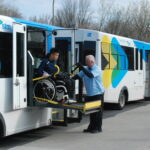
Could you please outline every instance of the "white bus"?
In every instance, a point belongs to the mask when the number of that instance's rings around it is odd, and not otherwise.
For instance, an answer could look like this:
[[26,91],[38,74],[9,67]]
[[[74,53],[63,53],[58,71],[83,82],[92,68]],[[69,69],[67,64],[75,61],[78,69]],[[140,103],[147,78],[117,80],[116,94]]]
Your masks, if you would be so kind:
[[[35,97],[35,93],[41,93],[39,96],[46,94],[57,96],[57,99],[67,98],[67,94],[59,88],[67,89],[62,85],[53,85],[54,81],[50,79],[43,84],[44,79],[38,83],[33,79],[35,75],[42,58],[45,58],[47,54],[50,50],[52,46],[52,30],[61,28],[57,27],[51,26],[9,17],[4,16],[0,16],[0,137],[8,136],[14,134],[25,131],[49,125],[51,125],[55,120],[55,124],[61,118],[61,124],[66,125],[70,121],[72,122],[81,120],[81,114],[78,110],[85,110],[84,104],[80,107],[72,105],[61,105],[57,102],[51,101],[51,103],[47,102],[39,101]],[[64,65],[71,66],[65,62],[67,61],[62,62],[66,54],[64,50],[64,53],[60,47],[60,53],[61,53],[59,62],[62,64],[62,68],[64,68]],[[94,112],[100,105],[100,103],[95,103],[94,109],[88,106],[87,107],[89,112],[89,108]],[[70,109],[76,109],[75,111],[77,113],[71,117],[72,111],[68,110],[69,106],[70,106]],[[73,58],[69,50],[68,60],[71,60]],[[38,85],[44,85],[40,92],[38,90]],[[56,111],[52,108],[57,108],[61,108],[61,111]],[[51,93],[54,89],[55,93]],[[47,91],[44,93],[43,91]]]
[[[57,29],[56,27],[45,25],[40,24],[19,19],[4,16],[0,16],[0,137],[10,135],[28,130],[29,130],[44,126],[51,124],[52,118],[52,108],[30,107],[32,106],[29,101],[30,94],[28,80],[29,76],[27,72],[28,66],[27,57],[34,57],[35,63],[34,67],[38,66],[38,59],[44,57],[46,53],[50,50],[51,46],[51,36],[50,34],[52,29]],[[26,50],[30,50],[29,54]]]
[[[84,59],[85,59],[85,55],[89,54],[93,54],[96,58],[96,63],[101,67],[102,71],[102,79],[104,87],[105,87],[104,100],[105,103],[112,103],[116,105],[118,109],[122,109],[125,105],[126,102],[140,100],[150,96],[150,76],[149,72],[150,68],[150,43],[143,42],[132,39],[114,35],[92,30],[78,29],[60,29],[53,31],[53,40],[52,38],[53,45],[62,50],[61,58],[63,63],[63,67],[65,71],[70,71],[70,67],[74,64],[78,62],[85,64]],[[82,83],[76,83],[76,90],[78,87],[78,85],[82,86]]]
[[[150,96],[149,90],[150,86],[149,72],[150,66],[150,44],[126,38],[91,30],[77,29],[62,29],[55,27],[4,16],[0,16],[0,136],[6,136],[25,131],[37,128],[51,124],[52,121],[59,121],[65,124],[69,122],[78,122],[82,119],[81,114],[78,110],[73,110],[61,109],[61,111],[56,109],[54,114],[52,117],[52,108],[56,106],[46,103],[38,103],[33,97],[33,84],[32,79],[34,74],[34,70],[36,70],[40,63],[40,59],[45,58],[46,54],[49,52],[51,47],[57,47],[60,51],[60,55],[59,64],[61,64],[61,69],[66,72],[71,73],[71,67],[78,62],[84,63],[85,55],[92,54],[96,57],[96,61],[103,71],[102,79],[105,88],[104,101],[108,103],[115,103],[119,109],[123,109],[125,102],[139,100]],[[85,93],[82,90],[82,81],[76,81],[72,87],[71,99],[74,100],[82,101],[82,95]]]

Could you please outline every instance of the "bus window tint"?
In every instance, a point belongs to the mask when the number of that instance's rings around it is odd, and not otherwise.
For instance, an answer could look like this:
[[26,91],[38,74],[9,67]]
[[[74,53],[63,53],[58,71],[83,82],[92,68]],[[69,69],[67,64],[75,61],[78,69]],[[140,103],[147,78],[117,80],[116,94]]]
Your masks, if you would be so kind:
[[121,70],[126,70],[126,57],[123,55],[118,55],[118,63],[119,61],[118,65],[118,69]]
[[71,59],[70,61],[71,55],[71,40],[73,40],[69,37],[65,38],[61,38],[57,37],[56,39],[55,37],[56,44],[55,42],[55,47],[59,50],[59,54],[60,56],[57,62],[61,69],[61,71],[68,72],[70,71],[69,64],[71,64]]
[[10,33],[2,33],[1,31],[0,36],[0,78],[5,78],[12,77],[12,34]]
[[108,43],[102,42],[101,45],[102,50],[101,51],[101,58],[102,70],[109,69],[110,69],[110,43]]
[[96,42],[94,41],[84,41],[83,50],[84,51],[80,51],[80,57],[81,55],[80,60],[80,62],[85,65],[85,57],[88,55],[93,55],[95,58],[96,52]]
[[118,55],[116,55],[112,54],[110,58],[110,69],[117,70],[118,68]]
[[127,57],[128,63],[127,69],[132,71],[133,69],[134,71],[134,48],[122,46],[123,49]]
[[106,69],[110,69],[110,60],[109,62],[110,58],[110,55],[108,54],[102,53],[102,57],[101,61],[102,59],[101,65],[102,63],[102,70]]
[[20,76],[24,76],[24,34],[22,33],[17,33],[17,75]]

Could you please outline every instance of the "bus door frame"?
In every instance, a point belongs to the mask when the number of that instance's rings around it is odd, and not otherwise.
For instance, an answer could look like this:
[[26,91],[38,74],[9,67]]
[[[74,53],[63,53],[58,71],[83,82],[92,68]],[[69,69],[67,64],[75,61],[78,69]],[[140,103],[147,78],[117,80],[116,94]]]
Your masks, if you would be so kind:
[[[13,88],[13,108],[14,110],[24,108],[28,107],[27,106],[27,49],[26,44],[27,46],[27,41],[26,34],[27,36],[26,29],[26,25],[14,22],[13,25],[13,80],[12,84]],[[19,57],[22,57],[23,61],[22,62],[18,62],[19,60],[18,55],[19,50],[20,52],[22,47],[22,51],[20,54],[23,56],[20,56]],[[20,74],[19,68],[20,66],[18,65],[23,65],[20,67],[23,67],[23,70],[21,69],[22,74],[21,72]],[[19,48],[21,49],[17,49],[18,48]],[[19,42],[21,43],[18,43]]]

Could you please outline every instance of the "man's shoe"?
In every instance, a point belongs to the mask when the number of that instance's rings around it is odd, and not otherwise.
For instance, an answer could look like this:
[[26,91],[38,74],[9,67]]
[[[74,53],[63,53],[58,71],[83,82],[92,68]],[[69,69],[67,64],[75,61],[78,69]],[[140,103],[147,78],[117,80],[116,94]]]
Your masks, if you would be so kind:
[[83,131],[84,133],[91,132],[91,130],[89,129],[84,129]]
[[102,129],[97,130],[100,132],[102,132]]
[[102,130],[90,130],[90,133],[94,133],[92,134],[102,132]]

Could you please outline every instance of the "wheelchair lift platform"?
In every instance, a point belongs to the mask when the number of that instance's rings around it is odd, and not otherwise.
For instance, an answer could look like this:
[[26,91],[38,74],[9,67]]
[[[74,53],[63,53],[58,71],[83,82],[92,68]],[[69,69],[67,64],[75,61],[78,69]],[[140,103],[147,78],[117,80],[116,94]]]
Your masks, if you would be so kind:
[[80,103],[75,101],[76,100],[69,100],[69,102],[67,103],[60,103],[52,100],[36,97],[34,97],[35,101],[37,101],[39,102],[36,102],[36,106],[45,107],[57,108],[62,109],[67,109],[78,110],[84,114],[88,114],[96,112],[98,112],[101,106],[101,102],[100,100],[89,102]]

